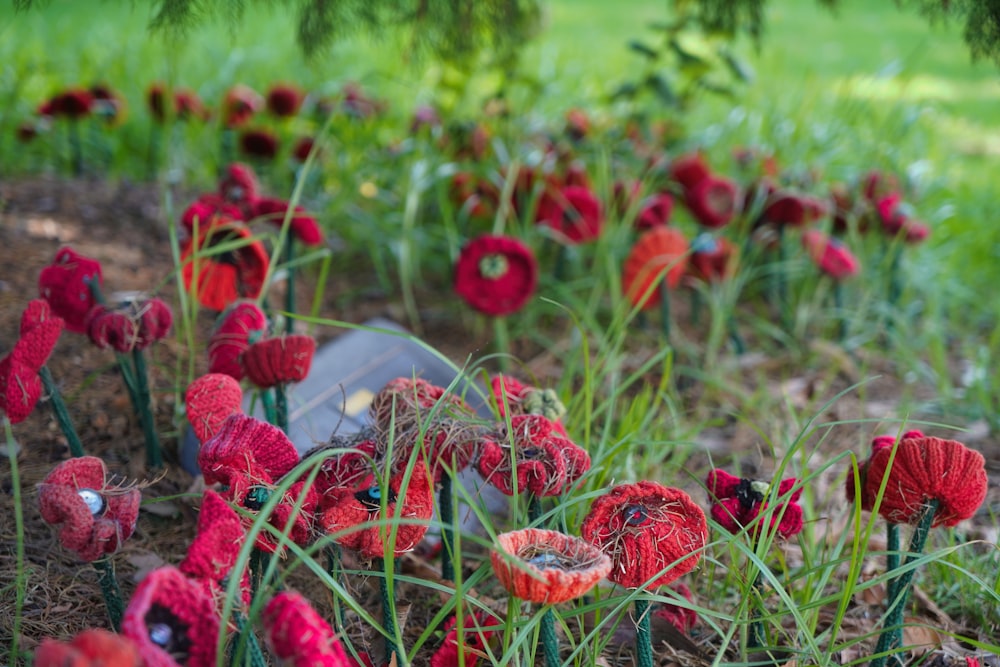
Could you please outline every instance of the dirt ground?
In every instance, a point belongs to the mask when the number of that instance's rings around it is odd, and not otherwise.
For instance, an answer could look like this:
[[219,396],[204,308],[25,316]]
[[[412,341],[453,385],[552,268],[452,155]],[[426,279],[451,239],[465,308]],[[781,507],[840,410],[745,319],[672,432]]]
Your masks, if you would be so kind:
[[[63,243],[102,262],[106,291],[154,291],[169,299],[172,292],[172,261],[160,190],[153,186],[101,181],[65,181],[45,177],[15,182],[0,182],[0,356],[10,348],[24,304],[38,295],[37,276]],[[95,572],[60,547],[54,532],[38,517],[35,486],[55,464],[69,457],[68,448],[47,406],[42,403],[26,421],[16,426],[25,512],[25,545],[29,582],[20,632],[22,647],[29,650],[44,636],[65,638],[84,628],[107,625]],[[65,332],[48,364],[64,395],[86,451],[102,457],[112,470],[131,479],[147,479],[143,455],[143,438],[110,352],[98,350],[82,335]],[[161,564],[180,562],[193,535],[197,511],[190,499],[179,498],[143,508],[136,533],[114,559],[126,597],[144,573]],[[733,368],[751,383],[770,383],[804,405],[818,405],[859,379],[850,359],[838,351],[817,346],[815,355],[828,358],[826,366],[790,377],[782,360],[745,359]],[[147,499],[200,491],[198,483],[177,464],[173,370],[181,350],[171,337],[153,347],[151,366],[156,396],[156,418],[166,447],[167,471],[143,491]],[[731,421],[699,434],[700,451],[691,464],[740,458],[745,472],[761,464],[759,439],[749,425]],[[10,469],[5,461],[0,468],[0,573],[0,609],[14,609],[15,530]],[[869,385],[863,402],[852,393],[821,416],[830,420],[888,417],[899,388],[890,366],[871,364],[886,374]],[[359,323],[377,315],[404,322],[402,308],[384,295],[372,293],[346,303],[336,299],[347,277],[339,276],[328,288],[324,315]],[[473,350],[487,348],[474,332],[459,331],[440,313],[430,309],[424,313],[425,338],[454,359],[461,361]],[[410,602],[411,626],[421,632],[439,605],[427,588],[411,587],[399,597]],[[552,378],[560,372],[559,352],[524,349],[517,352],[530,357],[534,374]],[[928,600],[922,607],[929,621],[975,636],[991,638],[992,628],[967,628],[960,619],[948,618]],[[994,478],[999,474],[1000,443],[973,423],[978,430],[964,440],[985,452]],[[436,566],[417,555],[406,558],[404,571],[432,579]],[[860,427],[838,431],[839,447],[859,448],[868,436]],[[969,532],[995,544],[997,530],[985,512]],[[0,664],[8,648],[13,614],[0,613]],[[664,664],[691,664],[663,643],[659,654]],[[936,653],[929,664],[950,665],[960,650]],[[367,641],[359,624],[346,628],[356,645]],[[631,664],[630,654],[608,655],[608,664]],[[644,351],[640,348],[626,364],[641,366]],[[997,504],[996,484],[992,484],[986,507]],[[711,398],[719,404],[736,399],[721,392]],[[207,312],[198,326],[207,332],[212,320]],[[709,390],[692,387],[692,401]],[[867,612],[860,602],[852,622]],[[322,609],[330,600],[315,600]],[[306,574],[301,587],[311,585]]]

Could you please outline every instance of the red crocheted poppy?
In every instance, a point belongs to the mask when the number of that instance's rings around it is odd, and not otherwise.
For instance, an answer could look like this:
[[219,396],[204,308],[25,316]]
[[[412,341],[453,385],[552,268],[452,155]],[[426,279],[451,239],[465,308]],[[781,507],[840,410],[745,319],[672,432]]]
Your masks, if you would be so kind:
[[222,113],[224,125],[228,128],[238,127],[250,120],[254,114],[262,109],[264,105],[264,100],[258,93],[251,88],[242,84],[237,84],[227,91],[222,102]]
[[138,585],[125,611],[120,632],[134,641],[146,667],[215,667],[216,647],[220,631],[220,620],[215,601],[204,586],[188,578],[179,570],[168,565],[152,571]]
[[279,148],[279,142],[277,137],[272,133],[263,129],[248,129],[240,133],[239,140],[239,146],[241,151],[246,155],[259,160],[272,160],[277,156]]
[[73,119],[78,119],[89,115],[93,108],[94,100],[93,96],[87,89],[77,88],[63,91],[51,98],[51,116],[62,116]]
[[491,484],[507,495],[513,495],[515,478],[518,493],[530,492],[538,497],[560,495],[577,482],[590,466],[589,454],[560,434],[554,423],[539,414],[511,416],[511,431],[508,435],[504,424],[495,438],[484,438],[481,443],[481,450],[477,466],[481,475]]
[[284,591],[271,598],[264,610],[262,620],[269,646],[282,663],[291,667],[348,667],[352,664],[329,624],[318,614],[304,597],[293,591]]
[[714,237],[708,234],[701,234],[692,241],[687,270],[688,275],[697,280],[711,283],[720,282],[732,276],[735,268],[736,247],[727,239],[722,237]]
[[260,195],[260,187],[254,170],[248,165],[236,162],[227,166],[219,183],[219,194],[225,201],[238,206],[244,211],[249,211],[252,205]]
[[556,604],[581,597],[593,588],[599,580],[611,572],[612,560],[598,548],[582,539],[551,530],[529,528],[497,535],[498,544],[490,554],[494,572],[505,589],[517,598],[539,604]]
[[108,477],[104,462],[101,458],[87,456],[67,460],[56,466],[39,484],[39,503],[41,516],[47,523],[60,528],[59,538],[63,547],[77,553],[82,560],[90,562],[117,551],[125,540],[131,536],[135,529],[142,493],[137,489],[114,484]]
[[[314,246],[322,244],[324,237],[318,223],[315,218],[305,213],[304,208],[295,205],[289,225],[289,234],[305,245]],[[260,197],[254,201],[252,209],[252,218],[262,218],[266,221],[280,228],[284,221],[290,202],[278,198]]]
[[192,119],[203,120],[208,120],[211,116],[211,112],[204,104],[198,95],[192,90],[184,88],[179,88],[174,93],[174,101],[176,109],[176,115],[179,120],[188,120]]
[[209,372],[228,375],[238,381],[243,379],[245,373],[241,360],[242,353],[249,347],[251,339],[258,339],[267,328],[268,323],[266,315],[255,302],[242,300],[231,304],[219,317],[208,344]]
[[[246,537],[243,523],[238,513],[217,493],[209,489],[204,492],[198,519],[196,535],[179,567],[180,571],[192,579],[202,583],[213,597],[220,598],[224,593],[226,581],[231,575]],[[250,590],[247,584],[241,591],[244,604],[249,604]]]
[[161,123],[165,121],[167,113],[167,97],[165,85],[160,82],[155,82],[147,89],[146,98],[147,105],[154,120]]
[[204,443],[198,454],[198,463],[207,484],[219,482],[228,483],[221,475],[229,475],[232,470],[259,471],[267,475],[267,482],[281,478],[297,465],[299,458],[295,447],[282,430],[264,421],[242,414],[234,414],[225,421],[218,433]]
[[645,201],[634,223],[636,228],[643,231],[668,224],[672,215],[674,200],[668,193],[660,193],[654,195]]
[[[315,143],[315,139],[312,137],[302,137],[295,142],[292,151],[292,157],[297,161],[301,163],[305,162],[313,151]],[[321,151],[317,151],[317,156],[321,155]]]
[[43,639],[35,651],[33,667],[143,667],[136,645],[129,639],[103,629],[89,629],[82,632],[66,643],[47,638]]
[[308,375],[316,348],[316,340],[310,336],[293,334],[263,340],[249,345],[242,355],[242,363],[248,379],[256,386],[266,388],[303,380]]
[[15,345],[14,350],[0,360],[0,410],[13,425],[22,422],[30,415],[40,398],[43,391],[42,382],[38,375],[38,371],[22,361]]
[[[391,552],[398,555],[411,550],[423,539],[433,512],[433,490],[424,464],[418,461],[413,467],[408,486],[403,488],[405,473],[396,474],[390,480],[384,514],[382,508],[382,489],[377,485],[355,491],[351,489],[340,489],[330,492],[323,498],[319,523],[326,533],[336,536],[335,541],[370,558],[384,558],[386,542],[391,546]],[[367,522],[376,524],[358,528]]]
[[480,178],[469,172],[457,172],[452,178],[449,188],[450,199],[456,206],[461,207],[468,217],[475,219],[492,219],[495,215],[500,202],[501,192],[489,179]]
[[503,316],[519,311],[533,297],[538,281],[538,267],[534,255],[528,246],[513,237],[486,235],[470,240],[462,250],[455,266],[454,279],[454,291],[473,308],[482,313],[493,316]]
[[448,394],[446,389],[419,378],[398,377],[391,380],[377,392],[370,403],[369,410],[373,423],[378,427],[388,427],[392,422],[415,421],[428,416],[436,410],[440,415],[451,415],[457,413],[469,414],[469,409],[461,398],[452,394]]
[[775,225],[800,226],[805,224],[809,216],[806,198],[800,195],[785,191],[777,191],[768,198],[760,215],[759,223],[769,223]]
[[521,382],[509,376],[498,375],[491,378],[491,391],[500,419],[504,420],[509,407],[511,415],[540,414],[551,421],[560,435],[567,436],[565,428],[561,422],[562,417],[566,415],[566,409],[555,391],[551,389],[541,389]]
[[613,487],[607,494],[596,499],[581,526],[581,537],[597,546],[611,558],[613,566],[608,576],[610,580],[627,588],[652,587],[668,584],[694,569],[700,559],[708,536],[707,523],[702,509],[683,491],[647,481]]
[[[473,613],[467,613],[464,617],[462,632],[460,637],[456,617],[451,617],[445,625],[446,635],[441,645],[430,659],[430,667],[458,667],[461,663],[468,667],[477,667],[480,659],[486,657],[485,649],[495,634],[501,631],[504,626],[498,618],[482,609]],[[464,661],[460,662],[459,656],[460,650]]]
[[95,302],[89,285],[95,279],[100,286],[103,281],[100,262],[79,254],[70,248],[64,247],[57,252],[53,263],[42,270],[39,276],[39,284],[40,296],[50,303],[54,312],[65,321],[65,325],[68,330],[78,333],[86,333],[85,318]]
[[725,226],[735,217],[740,197],[738,186],[731,180],[715,176],[707,176],[691,189],[685,191],[685,204],[696,221],[702,225],[713,229]]
[[[706,482],[712,504],[711,515],[723,528],[735,534],[741,531],[744,527],[753,525],[749,533],[757,538],[761,524],[755,520],[769,509],[767,501],[770,493],[769,482],[738,478],[720,469],[713,469],[708,476]],[[771,514],[769,521],[770,529],[783,539],[787,539],[801,531],[803,524],[802,510],[798,503],[802,490],[800,486],[787,499],[783,499],[797,483],[796,478],[786,478],[779,483],[778,493],[779,505]]]
[[202,230],[233,220],[242,220],[246,217],[242,208],[237,205],[225,201],[220,195],[212,194],[206,194],[201,196],[189,205],[182,214],[181,223],[189,236],[193,235],[196,225],[200,234]]
[[[269,264],[269,256],[263,244],[254,238],[250,230],[243,224],[236,222],[219,223],[201,231],[197,239],[191,238],[182,249],[182,276],[186,290],[191,290],[197,272],[197,287],[193,290],[202,305],[212,310],[221,311],[230,304],[241,298],[255,299],[262,291]],[[240,245],[220,251],[212,249],[235,242]],[[195,259],[196,251],[200,255]]]
[[[867,486],[865,482],[870,458],[859,463],[861,498],[861,508],[866,511],[871,511],[875,505],[876,495],[869,495]],[[871,445],[871,454],[883,449],[893,447],[897,438],[893,435],[883,435],[873,438]],[[853,503],[855,499],[855,477],[853,467],[850,467],[845,483],[845,496],[848,502]],[[900,439],[917,438],[924,438],[924,433],[918,430],[911,430],[904,433]]]
[[[699,615],[692,609],[672,604],[666,603],[653,610],[653,615],[665,620],[680,632],[686,635],[699,623]],[[693,596],[688,586],[682,583],[675,583],[670,588],[689,601],[693,601]]]
[[18,351],[15,356],[27,367],[33,369],[37,372],[46,363],[52,352],[65,325],[64,320],[53,313],[50,304],[43,299],[36,299],[29,302],[22,314],[19,330],[20,337],[13,347]]
[[813,263],[825,274],[838,281],[854,276],[860,271],[860,265],[857,259],[843,243],[817,230],[807,230],[802,235],[802,244]]
[[560,241],[574,245],[594,240],[600,235],[604,220],[603,208],[600,201],[589,188],[578,186],[567,186],[557,190],[546,190],[539,200],[536,215],[536,223],[553,230]]
[[230,376],[222,373],[209,373],[194,380],[187,389],[185,396],[186,415],[199,441],[203,443],[216,434],[229,417],[242,411],[242,390],[238,381]]
[[864,495],[870,498],[876,497],[885,475],[889,477],[878,513],[890,523],[918,523],[928,501],[937,500],[939,504],[932,526],[952,526],[972,516],[985,500],[988,485],[984,457],[978,452],[957,441],[926,436],[903,439],[899,444],[890,469],[888,463],[893,450],[887,446],[872,453],[864,482]]
[[154,342],[164,338],[169,332],[172,322],[172,311],[166,303],[157,298],[147,300],[126,302],[114,308],[109,308],[103,304],[96,304],[87,317],[87,335],[96,346],[103,349],[111,348],[122,353],[145,349]]
[[633,305],[646,309],[652,308],[660,303],[660,292],[664,284],[671,290],[677,286],[685,273],[688,260],[688,243],[682,232],[672,227],[662,226],[643,233],[633,247],[623,266],[622,286],[626,296]]
[[297,114],[303,102],[305,95],[298,87],[293,84],[282,83],[273,85],[268,91],[266,95],[266,106],[269,112],[279,117],[290,117]]
[[670,165],[670,178],[681,185],[682,189],[686,191],[692,190],[700,183],[711,176],[711,171],[703,155],[699,152],[694,152],[677,157]]
[[375,440],[370,438],[371,432],[364,431],[353,436],[344,436],[332,435],[329,442],[307,452],[302,458],[307,459],[319,450],[336,449],[347,450],[325,458],[321,464],[314,486],[321,496],[340,489],[356,490],[360,488],[366,488],[374,483],[373,474],[373,465],[379,462],[382,455],[379,446]]

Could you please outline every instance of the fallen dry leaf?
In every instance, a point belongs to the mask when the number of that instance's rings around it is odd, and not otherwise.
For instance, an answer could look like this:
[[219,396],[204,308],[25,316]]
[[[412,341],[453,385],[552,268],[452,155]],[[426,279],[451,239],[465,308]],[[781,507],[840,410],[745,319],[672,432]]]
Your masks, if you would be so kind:
[[922,655],[941,646],[943,642],[943,637],[941,633],[932,627],[925,625],[921,619],[911,618],[906,618],[906,624],[903,628],[903,634],[902,645],[911,648],[912,653],[916,656]]

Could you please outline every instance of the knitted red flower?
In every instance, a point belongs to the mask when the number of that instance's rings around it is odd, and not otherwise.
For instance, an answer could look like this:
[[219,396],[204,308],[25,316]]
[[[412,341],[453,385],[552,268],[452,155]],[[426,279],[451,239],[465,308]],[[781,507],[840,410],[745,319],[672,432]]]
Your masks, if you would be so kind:
[[94,99],[90,91],[80,88],[75,88],[63,91],[54,96],[50,101],[50,115],[57,116],[63,116],[72,119],[78,119],[89,115],[93,109]]
[[566,415],[566,409],[555,391],[551,389],[542,389],[525,384],[509,376],[498,375],[491,378],[491,392],[495,401],[500,419],[504,419],[509,409],[511,415],[537,414],[542,415],[552,421],[560,435],[567,436],[566,431],[560,420]]
[[497,535],[498,546],[490,553],[494,572],[505,589],[519,599],[540,604],[556,604],[581,597],[593,588],[599,580],[612,570],[612,560],[598,548],[582,539],[551,530],[529,528]]
[[179,570],[169,565],[152,571],[138,585],[125,611],[121,633],[135,642],[145,667],[215,667],[216,647],[220,631],[220,620],[215,602],[207,589],[198,582],[187,577]]
[[939,505],[932,526],[953,526],[973,515],[985,499],[988,483],[983,455],[957,441],[925,436],[903,438],[897,447],[895,457],[889,469],[892,447],[883,447],[871,454],[864,480],[863,498],[875,499],[885,474],[889,477],[879,510],[880,515],[891,523],[918,523],[927,502],[937,500]]
[[[875,505],[876,496],[868,494],[867,486],[865,482],[870,461],[870,458],[859,463],[861,497],[861,508],[866,511],[871,511]],[[871,453],[873,454],[881,449],[890,448],[895,444],[897,438],[893,435],[883,435],[873,438],[871,445]],[[855,499],[855,477],[853,467],[850,467],[848,473],[845,484],[845,494],[847,501],[853,503]],[[916,438],[924,438],[924,433],[918,430],[909,430],[902,435],[901,439]]]
[[57,252],[53,263],[42,270],[39,276],[39,288],[41,297],[48,301],[57,315],[63,319],[68,330],[78,333],[86,333],[85,318],[95,302],[89,284],[96,279],[98,285],[102,284],[102,275],[100,262],[81,255],[67,246]]
[[242,411],[242,390],[238,381],[230,376],[222,373],[209,373],[196,379],[188,387],[185,395],[186,415],[199,441],[203,443],[216,434],[229,417]]
[[93,307],[87,317],[87,335],[96,346],[102,349],[111,348],[122,353],[145,349],[154,342],[164,338],[169,332],[172,322],[172,310],[162,299],[154,299],[129,301],[112,308],[100,303]]
[[700,181],[693,188],[685,191],[685,202],[690,212],[697,222],[706,227],[713,228],[719,228],[728,224],[736,216],[739,199],[739,188],[735,183],[725,178],[714,176],[708,176]]
[[529,492],[539,497],[560,495],[573,486],[591,466],[589,454],[570,440],[560,434],[554,423],[540,414],[512,415],[510,422],[511,432],[507,433],[506,425],[502,425],[495,438],[484,438],[477,466],[480,473],[487,481],[507,495],[514,495],[515,479],[518,493]]
[[681,155],[670,164],[670,178],[680,184],[683,190],[688,191],[693,189],[700,183],[711,176],[711,171],[703,155],[698,152]]
[[623,266],[622,286],[626,296],[632,304],[645,309],[653,308],[660,303],[660,293],[663,288],[673,289],[679,284],[685,272],[688,259],[688,243],[682,232],[673,227],[661,226],[645,232],[635,243]]
[[851,277],[857,274],[860,269],[859,261],[842,242],[817,230],[807,230],[802,235],[802,244],[813,263],[825,274],[838,281]]
[[673,209],[673,199],[668,193],[660,193],[654,195],[645,201],[635,221],[635,227],[639,230],[646,230],[669,224]]
[[103,629],[90,629],[82,632],[66,643],[48,638],[43,639],[36,649],[33,663],[34,667],[143,667],[136,645],[129,639]]
[[[338,489],[330,492],[323,498],[319,522],[325,532],[334,536],[335,541],[370,558],[384,558],[386,542],[390,547],[390,552],[398,555],[411,550],[423,539],[433,512],[433,491],[424,464],[418,461],[414,466],[407,486],[403,488],[405,473],[397,473],[390,480],[388,489],[383,489],[377,484],[362,490]],[[384,513],[382,509],[382,492],[388,493]]]
[[[202,230],[197,239],[191,238],[182,249],[182,276],[186,290],[194,292],[200,303],[211,310],[222,311],[228,305],[241,298],[255,299],[262,291],[269,264],[269,255],[261,242],[253,238],[252,234],[246,226],[236,221],[218,224]],[[197,287],[192,287],[197,273]],[[226,249],[218,250],[224,244]],[[228,247],[235,243],[236,247]]]
[[64,327],[64,321],[54,313],[49,303],[42,299],[36,299],[29,302],[22,314],[19,330],[20,336],[9,355],[36,372],[46,363],[52,352]]
[[[712,503],[711,516],[725,529],[735,534],[752,525],[750,534],[756,538],[760,529],[759,516],[767,511],[770,486],[768,482],[739,478],[719,469],[713,469],[708,476],[706,482]],[[802,510],[798,503],[802,490],[801,486],[785,498],[798,481],[793,477],[781,481],[778,488],[778,505],[770,516],[769,525],[781,539],[786,539],[800,532],[803,525]]]
[[529,247],[513,237],[484,235],[468,242],[462,250],[455,267],[454,289],[472,308],[487,315],[502,316],[517,312],[531,299],[537,287],[538,271],[536,259]]
[[42,383],[37,370],[19,358],[16,347],[13,351],[0,360],[0,413],[4,414],[13,425],[22,422],[31,414],[40,398],[43,391]]
[[450,200],[457,206],[461,207],[470,218],[481,219],[492,219],[495,215],[500,202],[501,194],[498,188],[489,180],[485,178],[480,178],[469,172],[457,172],[452,178],[449,189]]
[[59,538],[63,547],[77,553],[82,560],[90,562],[117,551],[135,530],[141,496],[139,489],[114,484],[108,477],[107,470],[102,459],[88,456],[67,460],[56,466],[39,484],[39,503],[41,516],[47,523],[60,528]]
[[262,129],[249,129],[242,132],[239,137],[239,145],[242,152],[246,155],[259,160],[272,160],[277,156],[279,148],[279,142],[277,137],[269,131]]
[[222,103],[222,112],[224,125],[229,128],[237,127],[245,124],[254,114],[262,109],[264,105],[264,100],[257,92],[245,85],[238,84],[227,91]]
[[116,125],[124,120],[125,112],[125,102],[123,97],[116,91],[106,84],[95,84],[90,87],[89,92],[93,99],[93,112],[104,120],[108,125]]
[[242,355],[242,362],[248,379],[255,385],[262,388],[268,388],[281,384],[301,381],[308,375],[316,348],[316,340],[310,336],[293,334],[263,340],[249,345]]
[[226,202],[221,196],[214,194],[207,194],[201,196],[189,205],[182,214],[181,223],[189,235],[193,235],[197,225],[199,232],[205,229],[233,220],[242,220],[246,217],[243,211],[238,205]]
[[[292,157],[297,161],[301,163],[305,162],[313,151],[315,143],[315,139],[312,137],[302,137],[295,142],[292,151]],[[319,151],[316,155],[320,155]]]
[[760,216],[760,223],[768,223],[776,225],[799,226],[803,225],[807,222],[809,214],[806,198],[795,193],[784,191],[778,191],[768,197]]
[[255,173],[249,165],[237,162],[228,165],[219,183],[219,194],[225,201],[238,206],[245,211],[249,211],[252,206],[260,195],[260,187]]
[[174,91],[174,100],[177,118],[184,121],[192,119],[201,120],[207,120],[211,117],[211,113],[200,98],[194,91],[184,88],[180,88]]
[[[673,604],[665,603],[653,611],[653,615],[665,620],[672,625],[680,632],[686,635],[697,625],[700,619],[695,610]],[[682,583],[672,584],[671,589],[689,601],[693,601],[692,594],[688,586]]]
[[354,436],[331,436],[329,442],[306,453],[303,458],[308,458],[318,450],[334,448],[347,450],[326,458],[322,461],[315,483],[316,491],[322,496],[339,489],[355,490],[369,487],[374,483],[373,474],[373,464],[381,459],[380,446],[369,436],[370,432],[363,431]]
[[[202,583],[211,594],[216,597],[222,595],[226,585],[226,579],[231,576],[246,536],[243,523],[238,513],[217,493],[209,489],[204,492],[198,518],[196,535],[179,567],[180,571],[189,577]],[[248,596],[250,590],[244,590],[244,595]]]
[[241,362],[242,353],[249,347],[251,340],[255,340],[262,336],[268,325],[266,314],[252,301],[242,300],[230,305],[219,317],[208,344],[209,372],[226,374],[238,381],[242,379],[245,372]]
[[264,609],[262,622],[267,634],[267,641],[275,655],[288,667],[351,667],[352,664],[329,624],[317,613],[303,596],[291,591],[283,591],[272,598]]
[[[462,663],[467,667],[476,667],[479,663],[480,658],[486,656],[485,649],[494,635],[502,630],[503,625],[499,619],[484,611],[465,614],[461,635],[457,626],[457,617],[451,617],[445,625],[446,635],[441,645],[430,659],[430,667],[458,667]],[[463,663],[459,658],[460,650],[463,655]]]
[[[314,217],[308,215],[302,207],[295,205],[289,224],[289,232],[293,238],[308,246],[315,246],[321,244],[324,239],[323,233]],[[281,227],[291,203],[278,198],[260,197],[254,201],[252,209],[252,218],[262,218],[273,225]]]
[[268,91],[266,97],[266,106],[269,112],[279,117],[290,117],[296,115],[303,102],[305,95],[295,84],[280,83],[272,86]]
[[723,237],[715,237],[705,233],[695,238],[691,245],[691,253],[689,257],[687,271],[688,275],[696,280],[712,283],[720,282],[729,278],[735,269],[736,247],[727,239]]
[[589,188],[578,186],[567,186],[559,190],[547,190],[539,200],[536,215],[537,223],[553,230],[560,241],[574,245],[594,240],[600,235],[604,220],[603,208],[600,201]]
[[596,499],[581,526],[581,537],[597,546],[611,558],[613,566],[608,576],[610,580],[627,588],[652,587],[668,584],[694,569],[699,561],[708,536],[707,523],[703,512],[685,492],[648,481],[615,486],[606,494]]

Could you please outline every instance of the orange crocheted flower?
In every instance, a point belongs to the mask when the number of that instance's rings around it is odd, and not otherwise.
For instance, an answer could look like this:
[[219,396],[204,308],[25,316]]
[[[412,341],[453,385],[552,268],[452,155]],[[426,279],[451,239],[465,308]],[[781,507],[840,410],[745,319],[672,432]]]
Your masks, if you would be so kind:
[[581,535],[610,556],[614,566],[607,578],[627,588],[652,587],[668,584],[694,569],[699,561],[708,536],[707,523],[703,510],[683,491],[647,481],[620,485],[595,500],[581,527]]
[[673,227],[661,226],[645,232],[635,243],[623,266],[622,287],[626,296],[633,305],[646,309],[653,308],[660,303],[660,290],[665,288],[672,289],[678,285],[686,270],[688,249],[688,243],[682,232]]
[[82,632],[68,642],[64,643],[50,638],[44,638],[35,651],[33,667],[142,667],[143,664],[135,645],[131,640],[103,629],[90,629]]
[[[219,311],[241,298],[256,299],[262,291],[269,264],[269,256],[263,244],[254,238],[250,230],[244,224],[234,221],[220,222],[200,230],[199,236],[188,241],[182,250],[182,276],[186,290],[193,290],[199,302],[207,308]],[[197,276],[197,286],[193,287]]]
[[957,441],[928,436],[904,439],[898,444],[895,457],[890,468],[889,464],[892,448],[885,447],[873,453],[868,465],[863,493],[872,498],[876,497],[885,475],[889,477],[879,510],[880,515],[889,522],[914,524],[919,521],[927,502],[937,500],[939,505],[931,526],[952,526],[972,516],[985,500],[988,485],[984,456]]
[[612,565],[610,558],[598,548],[579,538],[551,530],[529,528],[500,534],[497,538],[498,546],[491,552],[491,560],[494,571],[504,588],[517,598],[539,604],[555,604],[578,598],[590,591],[599,580],[610,572]]

